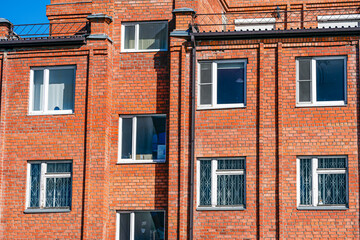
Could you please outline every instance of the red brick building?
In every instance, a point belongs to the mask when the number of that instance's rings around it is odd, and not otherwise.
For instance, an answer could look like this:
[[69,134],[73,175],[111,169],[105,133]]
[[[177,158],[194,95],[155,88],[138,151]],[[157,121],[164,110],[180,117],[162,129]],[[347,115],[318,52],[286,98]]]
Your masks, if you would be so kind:
[[0,19],[0,77],[1,81],[0,166],[0,233],[1,239],[318,239],[359,239],[359,93],[360,1],[308,0],[243,1],[217,0],[156,0],[152,1],[52,0],[46,11],[51,24],[39,25],[13,25],[5,19]]

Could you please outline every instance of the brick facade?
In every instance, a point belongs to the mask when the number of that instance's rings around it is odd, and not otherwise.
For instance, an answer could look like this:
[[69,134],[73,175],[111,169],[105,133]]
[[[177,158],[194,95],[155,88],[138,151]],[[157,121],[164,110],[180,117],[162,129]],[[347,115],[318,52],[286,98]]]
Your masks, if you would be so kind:
[[[360,1],[345,2],[330,0],[315,1],[311,0],[294,1],[164,0],[106,1],[52,0],[47,9],[47,16],[51,22],[91,21],[91,35],[84,45],[0,48],[1,111],[0,136],[0,239],[115,239],[117,232],[117,211],[166,210],[166,239],[188,239],[190,230],[190,211],[193,211],[193,239],[360,239],[359,220],[359,115],[359,58],[360,38],[356,35],[289,37],[214,39],[196,41],[196,61],[213,60],[246,59],[246,107],[223,109],[195,109],[195,170],[194,208],[190,210],[191,108],[192,80],[192,58],[190,37],[184,33],[192,19],[192,11],[172,13],[173,9],[190,8],[202,14],[214,13],[268,11],[279,6],[281,10],[302,9],[325,9],[331,7],[355,7]],[[297,210],[297,171],[296,160],[298,156],[348,156],[348,208],[344,210]],[[246,157],[246,210],[197,210],[197,158]],[[296,57],[347,56],[346,106],[298,107],[296,103]],[[26,213],[27,162],[35,160],[72,160],[72,203],[70,212],[56,213]],[[118,164],[119,115],[167,114],[167,150],[165,163]],[[74,113],[62,115],[29,115],[30,69],[36,67],[61,66],[76,65]],[[121,52],[122,23],[166,20],[169,26],[168,51]],[[100,13],[109,17],[91,19],[86,17]],[[7,31],[6,25],[0,27],[0,40]],[[181,36],[169,35],[175,31],[182,32]]]

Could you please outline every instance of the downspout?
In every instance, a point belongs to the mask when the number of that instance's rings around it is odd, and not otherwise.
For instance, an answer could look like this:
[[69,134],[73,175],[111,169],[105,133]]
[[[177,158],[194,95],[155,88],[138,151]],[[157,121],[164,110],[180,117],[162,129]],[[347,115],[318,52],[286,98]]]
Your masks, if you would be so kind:
[[196,46],[195,37],[192,33],[191,36],[191,44],[192,48],[191,55],[192,66],[191,73],[191,83],[192,81],[191,90],[191,119],[190,142],[190,188],[189,209],[189,239],[192,240],[193,238],[193,219],[194,197],[194,178],[195,156],[195,102],[195,87],[196,61]]

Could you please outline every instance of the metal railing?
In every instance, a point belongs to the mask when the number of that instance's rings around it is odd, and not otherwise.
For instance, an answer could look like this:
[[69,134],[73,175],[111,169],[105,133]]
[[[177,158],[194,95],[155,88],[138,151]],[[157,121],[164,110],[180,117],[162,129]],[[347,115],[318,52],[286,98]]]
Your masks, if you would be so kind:
[[90,26],[89,22],[65,22],[63,23],[50,23],[34,24],[30,24],[12,25],[8,35],[8,39],[17,39],[38,38],[52,38],[61,37],[78,36],[82,36],[86,35],[90,33]]
[[293,10],[287,11],[276,8],[272,11],[261,12],[257,11],[220,13],[206,14],[194,14],[192,20],[193,31],[200,33],[205,32],[241,31],[255,31],[278,30],[310,29],[323,28],[332,28],[339,27],[343,28],[352,27],[359,27],[360,17],[360,7],[354,8],[339,8],[327,9]]

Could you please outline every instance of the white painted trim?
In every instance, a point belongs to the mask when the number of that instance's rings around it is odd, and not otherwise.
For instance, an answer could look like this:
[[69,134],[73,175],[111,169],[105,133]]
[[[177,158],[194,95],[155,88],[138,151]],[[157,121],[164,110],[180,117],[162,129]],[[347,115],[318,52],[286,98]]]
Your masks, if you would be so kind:
[[28,161],[27,166],[27,173],[26,190],[25,209],[29,207],[30,207],[30,191],[31,193],[30,189],[31,185],[30,187],[31,177],[31,165]]
[[200,193],[199,195],[200,187],[200,162],[199,158],[196,162],[197,165],[196,166],[197,171],[196,172],[196,189],[194,194],[196,194],[196,206],[199,206],[200,204]]
[[300,160],[298,157],[296,160],[296,189],[297,195],[296,193],[297,197],[297,206],[300,206]]
[[318,16],[317,19],[319,22],[334,21],[339,21],[356,20],[360,20],[360,14],[349,14],[345,15],[328,15]]
[[[208,110],[215,109],[238,108],[244,108],[246,107],[247,97],[247,59],[231,59],[229,60],[220,60],[210,61],[204,60],[198,61],[198,69],[197,84],[198,88],[197,93],[198,93],[197,98],[197,110]],[[244,65],[244,103],[228,104],[218,104],[217,101],[217,83],[218,85],[217,76],[217,64],[220,63],[243,63]],[[211,105],[207,104],[200,104],[200,97],[201,99],[200,93],[201,81],[200,77],[201,73],[200,74],[201,68],[201,63],[211,63],[212,65],[212,94],[211,99],[212,103]]]
[[131,213],[130,214],[130,240],[134,240],[134,233],[135,225],[134,227],[135,223],[135,213],[133,212]]
[[217,160],[212,159],[211,162],[211,203],[212,207],[215,207],[217,204],[217,177],[216,173],[217,167]]
[[[122,23],[121,28],[121,52],[124,53],[146,52],[148,52],[168,51],[168,31],[169,33],[168,26],[168,21],[149,21],[145,22],[132,22]],[[142,24],[148,24],[151,23],[162,23],[166,25],[167,32],[165,42],[165,48],[161,49],[139,49],[139,25]],[[135,48],[133,49],[125,49],[125,26],[135,26]]]
[[117,212],[116,215],[116,231],[115,240],[120,240],[120,226],[119,228],[120,224],[120,213]]
[[276,23],[276,19],[274,18],[249,18],[245,19],[234,19],[235,25],[247,25],[258,24],[271,23],[275,24]]

